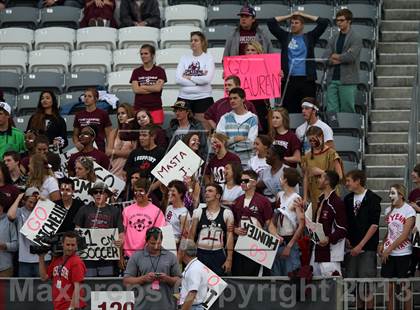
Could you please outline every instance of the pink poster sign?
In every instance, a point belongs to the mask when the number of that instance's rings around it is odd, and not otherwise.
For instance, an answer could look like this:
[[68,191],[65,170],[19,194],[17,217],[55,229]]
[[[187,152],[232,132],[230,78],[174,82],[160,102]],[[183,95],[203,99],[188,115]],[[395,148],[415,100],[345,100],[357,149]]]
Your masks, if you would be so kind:
[[241,86],[245,91],[248,100],[265,99],[281,97],[281,84],[280,69],[281,71],[280,54],[275,54],[262,54],[254,55],[228,56],[223,58],[224,70],[224,77],[231,75],[235,75],[239,77],[241,81]]

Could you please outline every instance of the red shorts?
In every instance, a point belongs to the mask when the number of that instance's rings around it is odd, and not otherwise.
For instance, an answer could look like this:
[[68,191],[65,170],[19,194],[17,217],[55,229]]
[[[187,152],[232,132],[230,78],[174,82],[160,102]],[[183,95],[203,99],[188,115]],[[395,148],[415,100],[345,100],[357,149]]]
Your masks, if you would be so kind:
[[161,110],[157,110],[149,111],[152,117],[154,123],[158,125],[162,125],[164,122],[164,113],[163,109],[159,109]]

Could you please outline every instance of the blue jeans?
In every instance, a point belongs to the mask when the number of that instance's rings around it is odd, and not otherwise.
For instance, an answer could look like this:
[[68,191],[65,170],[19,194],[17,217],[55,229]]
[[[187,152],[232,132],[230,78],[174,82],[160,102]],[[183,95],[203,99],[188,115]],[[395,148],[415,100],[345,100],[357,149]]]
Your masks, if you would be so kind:
[[19,262],[18,276],[21,277],[39,277],[39,263],[31,263]]
[[301,267],[300,258],[300,251],[296,242],[291,249],[289,257],[284,257],[280,256],[283,251],[285,247],[285,244],[280,245],[277,252],[277,255],[274,261],[271,271],[271,276],[287,276],[289,272],[297,269]]
[[193,305],[191,306],[191,310],[204,310],[204,308],[202,304],[198,305]]

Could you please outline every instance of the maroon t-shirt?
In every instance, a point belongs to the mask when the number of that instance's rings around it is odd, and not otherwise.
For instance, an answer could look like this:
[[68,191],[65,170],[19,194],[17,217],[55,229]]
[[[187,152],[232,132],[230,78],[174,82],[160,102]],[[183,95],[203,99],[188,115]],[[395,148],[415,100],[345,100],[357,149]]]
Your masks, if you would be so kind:
[[[297,137],[295,133],[294,133],[290,130],[288,130],[286,134],[281,135],[277,134],[274,139],[273,144],[278,145],[280,145],[286,148],[285,157],[289,157],[293,156],[294,152],[297,150],[301,151],[301,143],[299,139]],[[289,166],[294,168],[298,168],[296,163],[286,162],[288,161],[284,162]]]
[[3,212],[7,212],[10,207],[16,199],[18,196],[20,192],[18,188],[16,186],[9,184],[5,184],[4,186],[0,186],[0,192],[6,195],[6,201],[2,202],[3,204],[4,209]]
[[415,202],[420,208],[420,188],[415,188],[417,189],[412,190],[409,195],[408,197],[408,201],[411,202]]
[[249,207],[244,207],[245,195],[240,196],[235,200],[234,204],[231,208],[234,215],[235,223],[236,227],[240,225],[240,220],[243,218],[248,218],[253,217],[258,220],[262,227],[264,227],[267,220],[271,219],[273,212],[270,201],[264,196],[258,193],[255,193],[248,206]]
[[[205,119],[209,120],[213,120],[217,125],[223,115],[233,110],[229,102],[229,98],[222,98],[217,101],[212,105],[207,110],[204,115]],[[257,113],[255,108],[252,102],[246,100],[245,103],[246,108],[251,112],[255,114]]]
[[240,158],[235,154],[228,151],[222,159],[218,159],[216,155],[213,155],[211,159],[209,161],[208,165],[207,165],[205,174],[208,175],[212,175],[215,183],[222,184],[226,183],[225,175],[224,170],[225,170],[224,166],[231,163],[235,163],[235,162],[240,164],[241,162]]
[[[130,79],[130,84],[134,81],[138,81],[139,86],[148,86],[156,84],[159,79],[163,80],[165,83],[167,80],[166,74],[164,69],[158,66],[154,65],[151,70],[145,70],[143,66],[140,67],[133,70],[132,75]],[[162,98],[161,100],[162,91],[160,92],[156,92],[149,94],[136,94],[135,96],[134,109],[137,111],[143,108],[150,110],[158,110],[162,109]]]
[[105,137],[106,139],[105,128],[112,126],[108,113],[103,110],[98,108],[91,112],[87,112],[86,110],[78,112],[75,116],[73,128],[79,128],[79,132],[83,128],[89,126],[95,131],[96,135],[95,141],[97,145],[99,150],[105,151]]
[[95,149],[89,152],[78,152],[71,155],[68,161],[68,166],[67,166],[69,171],[75,171],[75,162],[77,158],[81,156],[90,157],[94,159],[97,164],[98,164],[107,170],[110,170],[110,162],[108,157],[102,151]]
[[249,42],[257,40],[256,39],[256,30],[245,30],[241,29],[240,32],[240,38],[239,55],[244,55],[245,53],[246,46]]

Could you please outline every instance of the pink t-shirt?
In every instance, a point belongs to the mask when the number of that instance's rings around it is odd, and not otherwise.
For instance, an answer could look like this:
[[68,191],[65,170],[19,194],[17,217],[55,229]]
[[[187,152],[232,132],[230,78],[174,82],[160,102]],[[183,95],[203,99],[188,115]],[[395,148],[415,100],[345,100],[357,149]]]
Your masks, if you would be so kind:
[[150,202],[146,207],[140,207],[135,203],[124,209],[122,213],[123,217],[123,224],[125,232],[124,241],[124,252],[126,256],[131,256],[135,252],[144,248],[146,241],[146,230],[152,226],[161,227],[166,225],[165,217],[161,210]]

